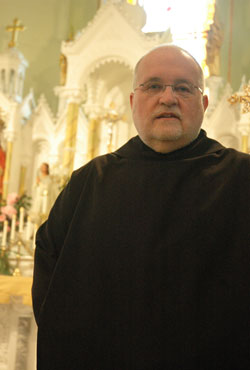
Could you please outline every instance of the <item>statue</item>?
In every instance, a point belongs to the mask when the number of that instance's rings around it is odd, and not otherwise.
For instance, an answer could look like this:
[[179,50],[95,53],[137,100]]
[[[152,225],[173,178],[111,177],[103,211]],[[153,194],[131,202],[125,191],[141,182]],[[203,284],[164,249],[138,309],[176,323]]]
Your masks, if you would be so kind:
[[32,208],[31,212],[36,216],[45,215],[47,215],[51,207],[51,191],[52,183],[49,171],[49,164],[44,162],[45,163],[42,163],[39,169],[37,174],[33,200],[32,204]]

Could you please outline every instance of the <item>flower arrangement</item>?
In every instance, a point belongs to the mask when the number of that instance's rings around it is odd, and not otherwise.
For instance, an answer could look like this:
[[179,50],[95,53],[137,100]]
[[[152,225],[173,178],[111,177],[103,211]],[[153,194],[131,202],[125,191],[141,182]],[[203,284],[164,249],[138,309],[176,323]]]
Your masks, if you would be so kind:
[[[0,205],[0,231],[3,231],[3,226],[5,221],[9,222],[8,223],[8,233],[10,230],[11,221],[14,214],[18,218],[20,214],[20,209],[23,208],[27,211],[31,205],[31,198],[24,193],[21,197],[16,193],[10,193],[7,198],[6,202],[1,200]],[[0,252],[0,274],[9,275],[11,274],[11,269],[8,260],[8,251],[2,248]],[[18,225],[18,220],[16,223],[16,228]]]
[[31,203],[31,197],[30,197],[25,194],[24,193],[21,197],[16,193],[10,193],[7,197],[7,198],[6,202],[1,202],[0,205],[0,222],[1,226],[0,229],[1,231],[3,221],[7,220],[8,221],[10,222],[13,215],[15,215],[18,217],[20,212],[20,208],[23,207],[26,211],[30,209]]

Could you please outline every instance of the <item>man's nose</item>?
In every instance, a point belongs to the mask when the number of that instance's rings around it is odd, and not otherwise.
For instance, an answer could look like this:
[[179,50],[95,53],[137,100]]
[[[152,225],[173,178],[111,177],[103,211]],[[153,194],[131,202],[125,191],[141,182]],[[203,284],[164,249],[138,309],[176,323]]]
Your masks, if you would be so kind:
[[174,93],[172,85],[166,85],[164,91],[163,90],[160,96],[159,101],[161,104],[165,104],[170,105],[175,104],[177,103],[177,99],[175,93]]

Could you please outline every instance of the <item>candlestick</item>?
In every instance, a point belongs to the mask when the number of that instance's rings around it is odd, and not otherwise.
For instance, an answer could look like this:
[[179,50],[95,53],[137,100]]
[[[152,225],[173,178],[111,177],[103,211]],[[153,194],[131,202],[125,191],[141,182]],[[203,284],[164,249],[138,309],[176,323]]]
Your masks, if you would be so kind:
[[24,222],[24,208],[22,207],[20,208],[19,223],[19,231],[20,233],[23,232]]
[[16,215],[13,215],[12,217],[11,224],[11,228],[10,239],[12,242],[15,238],[16,220]]
[[7,236],[8,226],[8,222],[6,219],[3,224],[3,228],[2,241],[1,246],[6,246]]
[[27,221],[26,228],[26,232],[25,239],[28,240],[29,240],[31,231],[31,225],[32,227],[31,220],[30,216],[28,216]]
[[21,247],[22,245],[20,241],[18,243],[18,249],[16,257],[16,267],[13,273],[13,276],[17,277],[21,276],[21,272],[19,266],[20,268],[21,252]]

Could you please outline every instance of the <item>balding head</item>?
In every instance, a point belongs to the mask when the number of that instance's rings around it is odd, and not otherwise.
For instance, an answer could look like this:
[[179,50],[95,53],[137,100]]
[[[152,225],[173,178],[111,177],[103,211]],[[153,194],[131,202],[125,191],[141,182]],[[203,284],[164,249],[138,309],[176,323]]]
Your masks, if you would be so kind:
[[193,61],[196,67],[199,74],[199,86],[203,91],[204,89],[204,76],[203,71],[200,65],[197,61],[189,52],[182,48],[178,46],[169,44],[164,44],[156,47],[152,49],[140,58],[136,65],[134,70],[133,87],[134,89],[138,84],[138,74],[140,67],[140,65],[147,56],[158,51],[160,49],[165,50],[170,52],[174,52],[178,55],[179,54],[185,55]]

